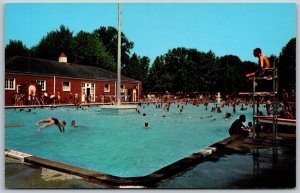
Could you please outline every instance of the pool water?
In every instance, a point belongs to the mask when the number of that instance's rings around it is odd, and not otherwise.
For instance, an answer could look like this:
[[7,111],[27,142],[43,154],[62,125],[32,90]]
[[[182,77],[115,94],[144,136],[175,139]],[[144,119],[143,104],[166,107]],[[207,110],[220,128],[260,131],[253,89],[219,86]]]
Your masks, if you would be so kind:
[[[228,129],[233,121],[238,118],[240,114],[245,114],[247,118],[246,123],[252,120],[252,108],[248,107],[247,111],[239,111],[240,107],[236,107],[237,111],[230,120],[226,121],[224,118],[226,112],[232,113],[232,107],[223,107],[222,113],[210,112],[211,107],[215,106],[215,104],[209,104],[207,112],[202,104],[199,108],[190,104],[179,106],[184,106],[184,110],[180,114],[177,104],[173,104],[168,112],[165,108],[157,108],[152,104],[138,107],[140,113],[134,112],[129,112],[117,114],[104,112],[100,107],[93,106],[84,110],[67,107],[58,107],[54,109],[46,108],[41,108],[31,109],[31,112],[8,109],[5,112],[5,118],[6,124],[24,124],[23,126],[13,127],[6,127],[5,132],[5,148],[28,153],[40,157],[100,172],[121,177],[131,177],[148,175],[191,154],[228,137]],[[37,131],[36,121],[50,117],[54,117],[60,120],[64,120],[68,123],[65,128],[65,133],[61,133],[56,126],[49,127],[40,132]],[[72,120],[75,120],[78,127],[74,128],[69,125]],[[143,128],[145,122],[149,122],[149,128]]]

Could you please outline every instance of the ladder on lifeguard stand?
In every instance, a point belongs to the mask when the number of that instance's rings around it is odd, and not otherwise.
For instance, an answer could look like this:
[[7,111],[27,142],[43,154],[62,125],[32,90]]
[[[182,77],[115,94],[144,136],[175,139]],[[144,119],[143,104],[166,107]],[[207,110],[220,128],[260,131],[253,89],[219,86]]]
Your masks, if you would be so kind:
[[[277,134],[277,115],[276,115],[278,104],[278,74],[278,73],[277,63],[275,59],[273,63],[273,68],[269,68],[264,70],[268,72],[267,76],[261,75],[263,76],[257,76],[254,74],[253,80],[252,85],[253,83],[253,92],[251,93],[240,93],[240,95],[252,95],[253,107],[253,138],[255,141],[256,137],[256,128],[258,127],[260,118],[267,118],[268,120],[272,120],[272,129],[273,127],[272,136],[273,142],[276,142]],[[271,96],[272,98],[272,114],[270,115],[260,115],[259,112],[259,97],[263,97],[266,96]],[[262,80],[273,81],[272,87],[272,91],[270,92],[256,92],[256,81],[258,80]]]

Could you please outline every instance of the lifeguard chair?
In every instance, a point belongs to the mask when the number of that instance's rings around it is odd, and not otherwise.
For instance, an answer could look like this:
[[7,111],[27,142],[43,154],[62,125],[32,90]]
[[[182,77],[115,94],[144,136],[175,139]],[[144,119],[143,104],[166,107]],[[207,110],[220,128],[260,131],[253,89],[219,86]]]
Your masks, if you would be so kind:
[[[253,106],[253,138],[255,141],[256,135],[256,130],[257,126],[261,123],[270,123],[272,124],[273,132],[272,136],[273,142],[276,142],[277,134],[277,126],[279,119],[276,114],[278,106],[278,71],[276,59],[273,63],[273,68],[264,69],[265,73],[258,75],[257,73],[253,73],[252,83],[253,85],[253,92],[242,92],[238,93],[241,95],[245,95],[252,96]],[[268,96],[272,97],[272,111],[271,115],[260,115],[259,112],[259,101],[260,97],[266,97],[264,96]],[[274,81],[273,82],[272,87],[272,91],[270,92],[256,92],[256,82],[260,80]],[[283,123],[282,121],[281,119],[281,123]]]

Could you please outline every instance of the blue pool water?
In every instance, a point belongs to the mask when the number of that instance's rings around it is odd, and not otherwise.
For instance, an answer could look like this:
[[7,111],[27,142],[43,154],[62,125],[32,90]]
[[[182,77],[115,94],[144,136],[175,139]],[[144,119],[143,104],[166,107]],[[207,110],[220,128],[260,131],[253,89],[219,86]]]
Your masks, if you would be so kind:
[[[15,123],[24,124],[24,126],[14,127],[7,127],[5,130],[5,148],[28,153],[37,156],[112,175],[123,177],[144,176],[152,173],[157,170],[185,157],[227,137],[228,137],[228,129],[233,121],[238,118],[240,114],[245,114],[247,118],[247,122],[252,120],[252,109],[248,105],[248,110],[240,112],[237,105],[237,111],[230,120],[225,121],[224,116],[226,112],[232,113],[232,107],[223,107],[222,113],[210,112],[211,107],[216,104],[209,104],[207,112],[202,104],[199,108],[192,105],[184,105],[183,113],[179,113],[179,109],[176,103],[172,105],[169,112],[163,108],[157,109],[154,104],[139,106],[140,114],[136,112],[116,114],[103,112],[100,107],[93,106],[84,110],[67,107],[58,107],[54,109],[46,108],[40,109],[33,109],[29,112],[10,109],[5,111],[5,118],[6,124],[11,124]],[[66,132],[61,134],[56,126],[52,126],[45,129],[41,132],[37,132],[36,120],[52,117],[67,121]],[[69,126],[72,120],[76,121],[78,127],[74,128]],[[150,127],[147,129],[143,128],[144,122],[148,122]],[[144,112],[147,116],[142,116]]]

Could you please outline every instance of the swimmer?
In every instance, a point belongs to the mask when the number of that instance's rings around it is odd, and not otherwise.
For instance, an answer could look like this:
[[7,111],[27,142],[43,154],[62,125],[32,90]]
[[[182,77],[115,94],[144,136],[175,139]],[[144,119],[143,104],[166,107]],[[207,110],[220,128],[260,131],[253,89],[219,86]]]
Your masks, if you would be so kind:
[[149,126],[148,122],[145,122],[144,125],[145,130],[147,128],[149,128]]
[[231,118],[231,113],[226,113],[225,118],[225,120],[229,120],[230,116]]
[[41,130],[54,124],[59,128],[60,132],[64,132],[64,127],[66,124],[66,122],[64,121],[59,121],[58,119],[54,118],[47,118],[49,119],[44,119],[36,122],[37,127],[40,123],[45,122],[49,122],[44,125],[38,128],[38,131],[42,131]]
[[72,120],[71,123],[72,128],[73,127],[77,127],[75,120]]

